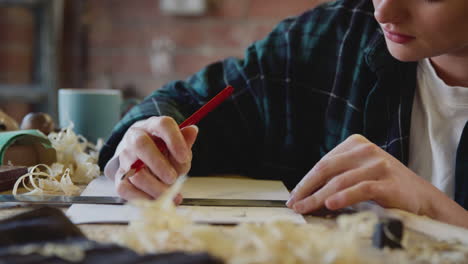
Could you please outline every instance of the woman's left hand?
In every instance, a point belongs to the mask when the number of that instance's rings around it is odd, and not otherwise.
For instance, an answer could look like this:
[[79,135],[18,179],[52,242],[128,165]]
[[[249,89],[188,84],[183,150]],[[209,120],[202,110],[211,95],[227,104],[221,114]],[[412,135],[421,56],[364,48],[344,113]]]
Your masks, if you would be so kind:
[[417,214],[422,214],[434,217],[433,206],[433,200],[438,199],[437,203],[455,203],[430,183],[421,178],[395,158],[376,145],[372,143],[364,137],[359,135],[353,135],[347,139],[327,154],[314,166],[294,189],[287,204],[291,208],[300,213],[309,213],[323,207],[334,210],[346,207],[362,201],[372,200],[384,207],[391,208],[397,208]]

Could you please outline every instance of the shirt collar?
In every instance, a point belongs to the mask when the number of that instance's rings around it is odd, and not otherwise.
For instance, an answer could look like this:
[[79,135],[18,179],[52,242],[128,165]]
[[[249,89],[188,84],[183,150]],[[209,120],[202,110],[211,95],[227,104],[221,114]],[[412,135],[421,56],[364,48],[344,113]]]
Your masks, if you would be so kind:
[[412,107],[416,83],[416,76],[417,62],[403,62],[399,61],[392,56],[388,50],[382,32],[379,28],[371,38],[364,51],[365,60],[368,65],[370,70],[376,74],[376,82],[370,91],[366,99],[366,106],[364,112],[364,135],[372,141],[382,147],[406,165],[408,161],[408,149]]

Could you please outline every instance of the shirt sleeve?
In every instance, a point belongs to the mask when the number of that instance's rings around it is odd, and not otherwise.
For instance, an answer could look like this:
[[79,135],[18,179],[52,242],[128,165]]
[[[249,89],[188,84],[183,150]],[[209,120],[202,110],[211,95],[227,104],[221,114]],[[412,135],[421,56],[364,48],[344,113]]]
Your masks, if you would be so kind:
[[381,37],[377,30],[378,26],[372,14],[372,2],[365,0],[341,0],[322,5],[299,16],[289,18],[280,23],[266,38],[256,42],[247,48],[243,59],[229,58],[209,65],[184,81],[174,81],[155,91],[140,104],[129,111],[116,127],[100,153],[99,165],[103,168],[110,158],[114,156],[117,146],[130,126],[137,121],[151,117],[164,115],[173,117],[179,124],[228,85],[234,86],[234,94],[216,109],[199,122],[199,134],[193,149],[193,157],[190,175],[231,174],[240,174],[257,178],[280,179],[289,187],[293,187],[324,154],[342,141],[348,134],[361,132],[362,109],[369,89],[373,87],[374,75],[368,69],[366,59],[367,44],[376,33]]
[[[114,180],[117,175],[116,175],[120,166],[119,155],[122,150],[123,146],[122,142],[120,142],[117,147],[115,152],[114,153],[113,157],[109,160],[105,166],[103,171],[105,176],[112,180]],[[123,176],[123,174],[118,176]]]
[[208,66],[184,81],[174,81],[153,92],[138,105],[131,109],[116,126],[100,153],[99,164],[102,169],[114,155],[117,146],[130,126],[137,121],[146,119],[152,116],[172,116],[179,124],[228,85],[232,85],[234,89],[233,95],[216,109],[199,122],[199,135],[193,149],[194,155],[191,174],[230,173],[244,173],[256,164],[261,153],[265,129],[265,122],[270,118],[265,109],[269,107],[267,97],[264,71],[274,71],[278,78],[283,75],[285,61],[283,33],[295,19],[291,18],[281,23],[264,39],[253,44],[246,50],[244,59],[230,58],[212,64]]

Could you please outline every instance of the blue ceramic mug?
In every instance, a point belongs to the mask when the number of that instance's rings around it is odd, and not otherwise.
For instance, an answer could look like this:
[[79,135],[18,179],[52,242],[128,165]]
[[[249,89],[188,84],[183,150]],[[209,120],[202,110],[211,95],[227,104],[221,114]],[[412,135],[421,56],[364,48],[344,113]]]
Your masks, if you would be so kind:
[[89,141],[96,143],[98,138],[107,139],[110,135],[113,128],[120,119],[123,104],[122,95],[120,90],[102,89],[60,89],[58,93],[58,106],[59,124],[62,129],[73,123],[75,133],[82,135]]

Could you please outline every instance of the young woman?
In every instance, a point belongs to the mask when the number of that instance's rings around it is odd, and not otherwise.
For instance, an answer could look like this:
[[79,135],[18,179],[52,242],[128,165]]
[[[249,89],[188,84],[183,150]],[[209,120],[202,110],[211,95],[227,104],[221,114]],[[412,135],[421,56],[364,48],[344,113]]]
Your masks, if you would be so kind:
[[[203,175],[215,173],[238,173],[254,177],[282,179],[293,191],[287,205],[300,213],[309,213],[324,206],[333,210],[366,200],[372,200],[385,207],[398,208],[468,228],[468,115],[468,20],[465,13],[468,8],[468,2],[464,0],[341,0],[323,5],[300,16],[285,20],[267,37],[248,48],[243,60],[231,58],[211,65],[185,81],[173,82],[156,91],[126,116],[117,127],[101,153],[100,162],[108,176],[115,179],[118,192],[124,199],[157,198],[180,174]],[[179,130],[177,125],[228,84],[236,87],[233,97],[199,124],[200,131],[194,126]],[[149,168],[120,180],[136,159],[141,159]],[[161,154],[150,138],[151,133],[166,141],[170,153],[168,157]]]

